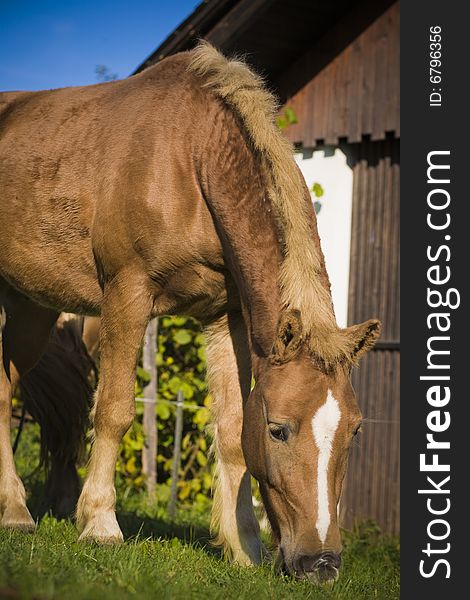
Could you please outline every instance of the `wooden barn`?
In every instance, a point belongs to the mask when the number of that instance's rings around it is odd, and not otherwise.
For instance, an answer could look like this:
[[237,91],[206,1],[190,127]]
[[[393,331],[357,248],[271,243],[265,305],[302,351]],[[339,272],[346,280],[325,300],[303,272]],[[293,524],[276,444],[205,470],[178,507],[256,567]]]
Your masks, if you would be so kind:
[[171,54],[192,48],[200,37],[207,39],[227,54],[244,54],[251,65],[266,78],[268,85],[299,120],[284,130],[298,150],[297,158],[308,184],[319,183],[326,193],[319,200],[319,229],[331,278],[336,312],[341,325],[356,323],[376,316],[384,322],[381,340],[353,375],[355,388],[366,421],[359,442],[353,447],[341,507],[342,525],[350,528],[357,520],[374,519],[386,533],[399,533],[399,367],[400,355],[399,330],[399,3],[387,0],[206,0],[138,67],[137,72]]

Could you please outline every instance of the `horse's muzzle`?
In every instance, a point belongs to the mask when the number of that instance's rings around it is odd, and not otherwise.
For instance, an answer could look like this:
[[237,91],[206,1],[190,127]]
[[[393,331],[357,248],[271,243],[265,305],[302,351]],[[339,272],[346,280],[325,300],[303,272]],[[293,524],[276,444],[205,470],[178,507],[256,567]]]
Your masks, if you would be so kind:
[[320,584],[334,581],[338,578],[341,561],[340,555],[332,552],[325,552],[315,555],[300,555],[294,558],[292,566],[296,577],[303,579],[308,579],[313,582]]

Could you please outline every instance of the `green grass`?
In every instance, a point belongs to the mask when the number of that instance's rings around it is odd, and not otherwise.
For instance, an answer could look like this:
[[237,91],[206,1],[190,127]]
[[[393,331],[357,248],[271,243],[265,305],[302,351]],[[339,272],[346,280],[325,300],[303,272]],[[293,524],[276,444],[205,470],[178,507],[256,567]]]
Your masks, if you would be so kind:
[[271,565],[253,568],[246,568],[229,565],[208,542],[208,533],[204,526],[204,517],[180,513],[176,524],[154,520],[132,513],[120,512],[119,519],[127,540],[123,545],[115,547],[102,547],[92,544],[78,544],[76,528],[69,522],[59,522],[52,518],[43,518],[34,534],[27,535],[16,532],[0,531],[0,598],[41,598],[118,600],[123,598],[206,599],[298,599],[302,598],[319,599],[339,598],[348,600],[373,599],[393,600],[399,598],[398,545],[397,540],[382,538],[373,527],[366,527],[354,534],[345,534],[345,547],[340,578],[333,587],[319,587],[275,574]]
[[[126,498],[122,490],[118,490],[118,518],[126,540],[122,546],[110,547],[78,543],[78,533],[72,523],[48,518],[41,519],[36,533],[28,535],[0,530],[0,599],[24,598],[72,600],[108,600],[160,598],[164,600],[219,599],[273,600],[290,599],[394,600],[399,598],[399,547],[397,539],[382,537],[376,526],[365,524],[353,533],[344,532],[343,564],[339,580],[331,587],[319,587],[276,574],[271,565],[254,568],[236,567],[224,561],[219,551],[211,546],[208,528],[209,506],[200,504],[189,510],[180,510],[175,523],[169,523],[163,504],[146,503],[142,495],[132,495]],[[38,430],[30,426],[30,435],[23,438],[15,460],[30,496],[28,504],[35,515],[43,492],[43,472],[35,470],[36,462],[30,458],[38,455],[37,442]]]
[[[41,519],[36,533],[28,535],[0,530],[0,599],[24,598],[72,600],[107,600],[160,598],[164,600],[219,599],[273,600],[290,599],[394,600],[399,598],[399,546],[397,540],[381,536],[376,526],[365,524],[353,533],[344,533],[343,564],[340,577],[333,587],[319,587],[276,574],[271,565],[254,568],[232,566],[222,559],[219,551],[211,546],[207,528],[209,507],[201,504],[190,510],[180,510],[175,523],[169,523],[163,505],[145,502],[138,494],[126,498],[122,490],[118,490],[119,503],[118,518],[127,541],[119,547],[101,547],[97,545],[77,543],[78,534],[73,524],[49,518]],[[37,455],[37,428],[30,427],[30,435],[23,438],[15,460],[30,495],[28,504],[35,515],[43,492],[43,472],[35,470],[36,462],[30,458]]]

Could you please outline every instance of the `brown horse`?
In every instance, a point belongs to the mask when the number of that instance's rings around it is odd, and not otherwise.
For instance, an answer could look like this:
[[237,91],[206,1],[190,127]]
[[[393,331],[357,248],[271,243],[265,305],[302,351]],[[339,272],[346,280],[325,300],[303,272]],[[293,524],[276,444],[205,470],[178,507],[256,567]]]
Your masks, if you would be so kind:
[[[24,489],[16,473],[9,440],[10,388],[38,359],[60,310],[101,316],[101,369],[94,411],[94,445],[76,516],[82,539],[112,543],[123,539],[115,514],[114,470],[119,444],[134,417],[135,366],[146,325],[151,317],[163,314],[188,314],[202,321],[207,334],[208,378],[215,401],[214,409],[218,474],[213,521],[219,532],[218,539],[238,563],[259,563],[263,553],[251,500],[249,472],[258,480],[279,552],[279,564],[295,575],[323,581],[337,576],[342,548],[336,514],[350,443],[362,420],[348,376],[352,365],[373,345],[381,327],[376,319],[342,330],[337,326],[310,196],[293,158],[292,148],[275,126],[276,103],[259,78],[242,62],[229,60],[205,43],[193,51],[176,55],[126,80],[87,87],[3,95],[0,117],[0,298],[8,317],[3,333],[3,369],[0,374],[0,526],[30,530],[34,525],[24,502]],[[250,394],[251,373],[257,382]]]

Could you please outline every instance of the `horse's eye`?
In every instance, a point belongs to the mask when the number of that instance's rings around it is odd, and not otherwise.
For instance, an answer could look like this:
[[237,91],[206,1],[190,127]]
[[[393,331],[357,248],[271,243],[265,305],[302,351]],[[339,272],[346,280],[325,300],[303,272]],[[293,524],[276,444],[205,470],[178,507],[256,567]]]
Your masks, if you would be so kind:
[[271,438],[277,441],[284,442],[288,441],[289,434],[289,430],[287,426],[274,423],[269,423],[269,431]]

